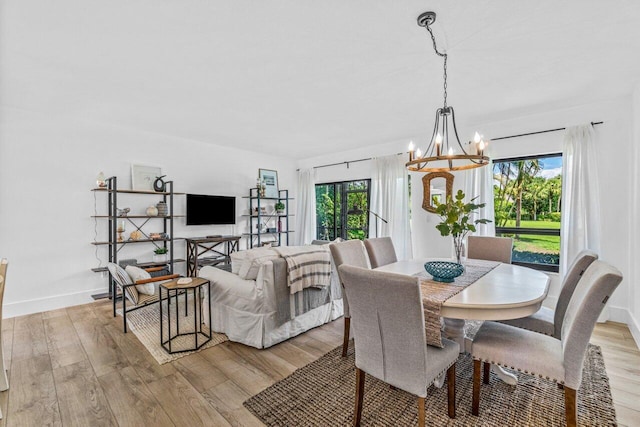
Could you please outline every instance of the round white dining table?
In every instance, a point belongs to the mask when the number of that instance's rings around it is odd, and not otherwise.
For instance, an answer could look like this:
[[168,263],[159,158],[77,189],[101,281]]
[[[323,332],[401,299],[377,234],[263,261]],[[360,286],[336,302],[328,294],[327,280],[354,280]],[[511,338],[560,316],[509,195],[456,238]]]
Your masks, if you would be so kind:
[[[441,309],[441,315],[444,320],[444,336],[459,343],[461,351],[470,351],[471,339],[465,336],[464,330],[465,320],[502,320],[526,317],[538,311],[547,295],[550,281],[549,276],[542,272],[528,268],[511,264],[500,264],[488,273],[443,303]],[[413,259],[391,263],[374,270],[414,276],[424,271],[424,264],[428,259]],[[517,384],[517,379],[514,375],[493,364],[491,369],[504,381],[511,384]]]

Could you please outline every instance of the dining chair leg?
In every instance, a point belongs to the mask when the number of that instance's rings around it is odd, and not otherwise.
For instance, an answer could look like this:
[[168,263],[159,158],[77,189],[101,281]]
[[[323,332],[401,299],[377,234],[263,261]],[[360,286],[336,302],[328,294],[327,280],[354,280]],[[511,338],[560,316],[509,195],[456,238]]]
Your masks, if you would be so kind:
[[343,344],[342,357],[346,357],[348,348],[350,329],[350,317],[345,317],[344,320],[344,331]]
[[484,370],[483,375],[483,380],[484,384],[489,384],[490,382],[490,372],[491,364],[487,362],[484,362],[483,366]]
[[447,371],[448,400],[448,417],[454,419],[456,416],[456,392],[455,394],[456,386],[456,367],[455,362]]
[[365,372],[360,369],[356,368],[356,389],[355,404],[353,426],[358,427],[360,426],[362,410],[364,389],[365,381]]
[[421,427],[425,427],[425,400],[427,400],[423,397],[418,397],[418,426]]
[[576,390],[565,386],[564,388],[565,402],[565,409],[566,423],[567,427],[577,427],[577,415],[576,394],[577,394]]
[[479,413],[480,387],[481,377],[480,379],[481,371],[481,360],[474,360],[473,384],[472,401],[472,414],[478,417]]

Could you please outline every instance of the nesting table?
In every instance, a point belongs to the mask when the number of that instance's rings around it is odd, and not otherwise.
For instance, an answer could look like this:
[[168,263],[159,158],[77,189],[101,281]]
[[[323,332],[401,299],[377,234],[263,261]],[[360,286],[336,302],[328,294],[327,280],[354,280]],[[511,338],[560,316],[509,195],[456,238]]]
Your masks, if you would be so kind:
[[[178,284],[178,278],[160,285],[160,296],[165,290],[167,294],[167,303],[166,310],[162,310],[164,298],[160,298],[160,338],[162,347],[170,354],[197,350],[210,341],[212,336],[210,328],[208,334],[203,330],[202,303],[210,304],[211,292],[211,284],[209,280],[198,277],[192,277],[191,282],[184,284]],[[182,331],[180,327],[180,317],[178,299],[178,293],[184,290],[184,302],[185,306]],[[188,315],[190,302],[188,296],[192,293],[193,315],[193,329],[189,328],[184,324],[188,319]],[[203,290],[206,286],[206,298],[204,301]],[[209,309],[209,325],[211,325],[211,313]],[[172,296],[175,296],[174,303],[172,307],[171,300]],[[165,318],[167,333],[165,338]],[[191,340],[193,345],[188,345]]]

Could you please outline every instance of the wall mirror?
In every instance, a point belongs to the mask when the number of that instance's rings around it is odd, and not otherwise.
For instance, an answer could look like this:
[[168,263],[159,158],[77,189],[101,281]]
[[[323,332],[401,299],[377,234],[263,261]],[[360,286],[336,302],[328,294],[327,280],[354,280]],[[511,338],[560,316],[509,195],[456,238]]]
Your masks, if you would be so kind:
[[424,175],[422,179],[423,183],[423,201],[422,208],[428,212],[435,213],[436,209],[434,205],[434,200],[436,200],[440,203],[444,203],[447,197],[452,196],[453,188],[454,175],[447,172],[434,172]]

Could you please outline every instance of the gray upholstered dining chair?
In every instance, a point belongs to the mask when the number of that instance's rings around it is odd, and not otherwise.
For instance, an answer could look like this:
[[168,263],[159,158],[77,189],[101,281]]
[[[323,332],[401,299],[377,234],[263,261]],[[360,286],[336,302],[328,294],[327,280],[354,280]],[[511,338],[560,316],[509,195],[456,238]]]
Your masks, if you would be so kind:
[[513,242],[512,238],[504,237],[470,236],[467,239],[467,258],[495,261],[509,264],[512,260],[512,254]]
[[331,243],[329,247],[335,264],[338,270],[338,274],[342,288],[344,312],[344,329],[342,357],[346,357],[348,346],[350,331],[350,319],[351,321],[350,308],[347,296],[344,290],[344,285],[339,268],[342,264],[351,265],[363,268],[370,268],[370,263],[363,242],[359,240],[349,240],[341,242]]
[[474,338],[471,351],[474,361],[472,414],[479,415],[479,403],[481,362],[484,362],[485,384],[489,379],[489,364],[495,364],[552,380],[564,385],[566,426],[577,426],[577,391],[580,387],[582,379],[582,368],[588,343],[598,317],[606,303],[622,279],[622,274],[615,268],[604,262],[596,260],[590,266],[579,281],[572,296],[564,316],[560,340],[538,333],[496,322],[484,322]]
[[373,376],[397,388],[418,396],[418,416],[419,426],[425,426],[425,400],[428,388],[433,381],[446,371],[448,391],[448,416],[455,419],[455,364],[459,355],[459,344],[443,338],[443,348],[427,347],[424,314],[419,279],[415,277],[365,269],[348,265],[344,265],[338,268],[351,304],[351,315],[354,319],[356,382],[356,397],[353,426],[359,426],[362,413],[365,373]]
[[392,239],[389,237],[382,237],[378,238],[365,239],[364,243],[371,263],[371,267],[375,268],[396,262],[398,261]]
[[552,336],[560,340],[563,320],[572,295],[581,277],[586,270],[598,257],[596,253],[588,250],[584,250],[579,253],[571,265],[567,274],[564,279],[559,297],[556,305],[555,310],[545,307],[541,307],[539,311],[530,316],[517,319],[503,320],[499,322]]

